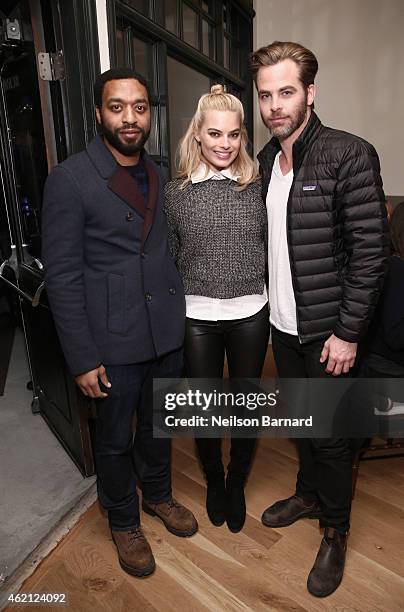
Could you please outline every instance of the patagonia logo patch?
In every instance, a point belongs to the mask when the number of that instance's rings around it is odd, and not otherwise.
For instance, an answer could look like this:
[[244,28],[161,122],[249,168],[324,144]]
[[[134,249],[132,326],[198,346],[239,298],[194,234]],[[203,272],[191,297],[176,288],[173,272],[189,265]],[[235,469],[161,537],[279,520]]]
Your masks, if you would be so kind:
[[312,191],[316,190],[317,186],[318,185],[303,185],[303,191]]

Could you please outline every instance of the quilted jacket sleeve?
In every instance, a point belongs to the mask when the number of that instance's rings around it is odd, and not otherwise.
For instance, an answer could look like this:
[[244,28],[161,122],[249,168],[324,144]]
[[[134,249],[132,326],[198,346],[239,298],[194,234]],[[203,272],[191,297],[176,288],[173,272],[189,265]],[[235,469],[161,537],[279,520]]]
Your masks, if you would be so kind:
[[347,258],[342,280],[343,292],[338,321],[334,329],[335,336],[347,341],[356,342],[363,337],[372,317],[381,291],[386,270],[389,251],[388,231],[385,206],[385,198],[383,190],[378,156],[373,146],[363,140],[357,139],[346,148],[338,170],[337,197],[343,223],[343,232],[344,248]]

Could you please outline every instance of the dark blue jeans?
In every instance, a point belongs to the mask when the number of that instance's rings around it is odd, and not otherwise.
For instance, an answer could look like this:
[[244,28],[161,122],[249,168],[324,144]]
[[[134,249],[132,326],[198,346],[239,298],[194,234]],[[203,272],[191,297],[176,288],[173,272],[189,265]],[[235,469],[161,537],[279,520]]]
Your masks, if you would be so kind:
[[98,494],[101,505],[108,513],[110,526],[115,530],[128,530],[138,527],[140,523],[139,501],[136,489],[137,478],[141,481],[143,498],[151,502],[169,501],[171,494],[171,440],[153,438],[153,378],[176,378],[182,376],[183,362],[183,354],[181,349],[154,360],[142,363],[125,365],[105,365],[108,378],[112,385],[111,389],[102,388],[108,393],[108,397],[97,401],[97,411],[95,449]]

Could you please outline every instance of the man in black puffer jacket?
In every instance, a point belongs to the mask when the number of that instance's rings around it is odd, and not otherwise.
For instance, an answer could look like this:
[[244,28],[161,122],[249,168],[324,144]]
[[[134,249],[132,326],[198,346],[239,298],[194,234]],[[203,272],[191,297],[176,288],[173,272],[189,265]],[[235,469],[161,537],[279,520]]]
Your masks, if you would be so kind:
[[[251,68],[257,88],[262,120],[273,136],[258,156],[261,168],[263,196],[267,206],[269,230],[268,248],[269,296],[271,312],[272,344],[279,377],[293,378],[349,375],[356,362],[358,343],[363,339],[372,316],[382,287],[388,252],[387,225],[378,155],[372,145],[351,134],[323,126],[313,110],[315,93],[314,79],[319,65],[312,52],[296,43],[275,42],[252,53]],[[348,439],[299,439],[300,468],[295,495],[272,505],[263,513],[262,520],[265,525],[276,528],[289,525],[303,517],[319,518],[325,534],[308,580],[308,590],[319,598],[331,594],[342,581],[351,506],[351,451]]]

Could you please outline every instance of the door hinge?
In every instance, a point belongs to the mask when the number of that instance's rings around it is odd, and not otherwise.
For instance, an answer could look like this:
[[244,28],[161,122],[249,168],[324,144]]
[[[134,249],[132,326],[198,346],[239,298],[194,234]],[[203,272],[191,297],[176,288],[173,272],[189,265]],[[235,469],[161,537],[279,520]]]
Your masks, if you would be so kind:
[[42,52],[38,53],[38,63],[39,75],[42,80],[51,81],[65,80],[65,66],[63,52],[60,50],[53,53]]

